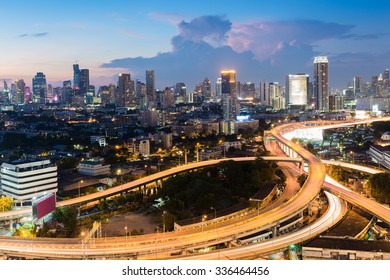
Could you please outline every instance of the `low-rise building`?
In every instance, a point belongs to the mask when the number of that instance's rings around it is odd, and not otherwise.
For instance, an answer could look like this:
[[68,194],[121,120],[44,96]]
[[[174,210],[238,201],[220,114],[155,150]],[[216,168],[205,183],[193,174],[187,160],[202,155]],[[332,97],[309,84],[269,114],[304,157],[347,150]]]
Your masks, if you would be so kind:
[[4,194],[13,198],[16,205],[22,206],[31,204],[32,200],[41,196],[52,193],[56,193],[58,189],[58,178],[57,167],[48,160],[40,160],[36,161],[16,161],[9,163],[3,163],[1,166],[1,187],[3,194]]
[[95,143],[96,142],[102,147],[107,145],[106,141],[106,137],[104,136],[99,136],[93,135],[95,136],[90,136],[90,139],[91,143]]
[[371,145],[369,149],[368,153],[371,157],[373,162],[377,163],[384,167],[388,169],[390,169],[390,146],[385,146],[385,147],[378,145]]
[[108,164],[103,164],[103,161],[85,160],[86,161],[81,161],[78,166],[78,172],[81,174],[91,176],[106,175],[110,173],[110,165]]

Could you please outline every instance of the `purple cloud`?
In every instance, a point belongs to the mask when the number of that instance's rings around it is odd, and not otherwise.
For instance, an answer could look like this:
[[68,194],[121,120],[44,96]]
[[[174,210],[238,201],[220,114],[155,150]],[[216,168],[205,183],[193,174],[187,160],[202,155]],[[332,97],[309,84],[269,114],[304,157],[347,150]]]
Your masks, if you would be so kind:
[[[185,82],[189,90],[206,76],[212,81],[216,80],[222,68],[232,68],[236,70],[238,80],[258,82],[262,80],[283,82],[286,75],[290,73],[307,73],[311,76],[313,72],[313,57],[321,54],[316,48],[320,43],[333,40],[348,39],[354,40],[359,36],[350,32],[355,26],[312,20],[270,21],[261,21],[248,24],[234,24],[223,16],[203,16],[187,21],[181,21],[178,25],[179,34],[171,39],[173,48],[172,52],[160,53],[150,58],[141,57],[116,59],[100,66],[106,68],[123,68],[132,73],[134,78],[145,79],[145,69],[155,69],[157,82],[159,87],[168,86],[180,81]],[[340,72],[336,69],[338,64],[332,62],[333,58],[330,54],[330,61],[331,85],[338,83],[346,84],[352,75],[345,71]],[[360,35],[361,39],[371,39],[372,36]]]
[[224,17],[218,16],[204,16],[193,19],[189,22],[182,21],[178,25],[178,27],[180,34],[179,36],[186,40],[197,42],[205,42],[215,47],[221,46],[225,45],[226,35],[231,29],[232,23]]
[[265,21],[247,24],[234,25],[229,35],[227,44],[237,51],[252,51],[257,59],[261,60],[268,59],[273,59],[274,55],[280,53],[283,46],[289,46],[289,48],[306,49],[311,48],[320,41],[330,40],[348,34],[353,27],[352,25],[342,25],[338,24],[312,20],[296,20],[294,21]]

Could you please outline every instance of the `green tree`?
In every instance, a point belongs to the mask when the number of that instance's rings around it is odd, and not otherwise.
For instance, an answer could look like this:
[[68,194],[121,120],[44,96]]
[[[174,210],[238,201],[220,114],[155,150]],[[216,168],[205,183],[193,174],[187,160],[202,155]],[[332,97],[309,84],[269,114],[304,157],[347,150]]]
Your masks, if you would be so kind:
[[334,165],[331,165],[329,168],[329,175],[334,179],[337,181],[341,182],[344,181],[345,176],[345,172],[342,168],[342,167]]
[[368,187],[373,197],[383,202],[388,203],[390,202],[390,172],[385,172],[387,173],[380,173],[371,175],[368,180]]
[[60,170],[73,169],[77,168],[79,161],[79,160],[75,158],[69,157],[70,158],[65,158],[61,159],[61,160],[58,164],[58,169]]
[[66,237],[71,237],[77,225],[77,221],[78,211],[77,207],[61,208],[57,207],[53,212],[52,217],[53,220],[58,222],[59,223],[63,224],[65,232],[66,232]]

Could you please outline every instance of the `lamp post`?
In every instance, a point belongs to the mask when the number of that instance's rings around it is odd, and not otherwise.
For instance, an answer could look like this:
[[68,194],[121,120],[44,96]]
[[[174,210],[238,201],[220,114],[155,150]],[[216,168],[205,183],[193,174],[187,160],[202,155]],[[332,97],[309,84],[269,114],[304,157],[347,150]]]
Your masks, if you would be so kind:
[[200,145],[198,142],[195,147],[196,147],[196,162],[199,162],[199,149]]
[[80,189],[81,185],[83,182],[83,180],[81,180],[80,182],[79,180],[78,187],[78,195],[80,198]]
[[120,176],[122,171],[123,170],[119,169],[118,168],[117,173],[118,180],[121,184],[121,180],[122,181]]
[[125,226],[125,234],[126,238],[125,236],[126,244],[126,248],[127,246],[127,240],[128,230],[127,232],[128,228],[129,227]]
[[163,211],[162,215],[163,221],[163,233],[164,235],[166,230],[165,217],[166,211]]
[[207,217],[207,215],[203,215],[202,218],[202,232],[203,234],[204,226],[204,222],[206,221]]

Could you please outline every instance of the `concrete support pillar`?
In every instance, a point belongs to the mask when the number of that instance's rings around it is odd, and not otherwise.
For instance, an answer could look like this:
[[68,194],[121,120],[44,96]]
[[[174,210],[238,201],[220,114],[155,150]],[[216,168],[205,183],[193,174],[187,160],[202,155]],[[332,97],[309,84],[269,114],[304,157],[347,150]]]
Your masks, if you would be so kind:
[[273,237],[275,237],[279,235],[279,224],[275,226],[272,228],[272,233]]
[[9,223],[10,221],[10,231],[14,230],[13,229],[13,226],[14,220],[10,220]]
[[145,183],[143,186],[143,190],[144,194],[147,194],[147,186]]

